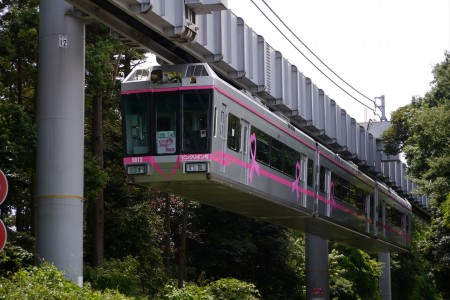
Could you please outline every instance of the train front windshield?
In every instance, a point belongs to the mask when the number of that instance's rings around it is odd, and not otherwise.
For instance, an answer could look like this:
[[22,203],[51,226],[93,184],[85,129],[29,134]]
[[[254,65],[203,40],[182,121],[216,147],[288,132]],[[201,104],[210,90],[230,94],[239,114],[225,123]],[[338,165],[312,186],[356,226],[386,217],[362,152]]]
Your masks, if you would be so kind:
[[211,115],[211,100],[212,90],[191,90],[184,91],[141,93],[123,95],[123,112],[124,122],[125,156],[164,155],[203,153],[209,153],[211,146]]

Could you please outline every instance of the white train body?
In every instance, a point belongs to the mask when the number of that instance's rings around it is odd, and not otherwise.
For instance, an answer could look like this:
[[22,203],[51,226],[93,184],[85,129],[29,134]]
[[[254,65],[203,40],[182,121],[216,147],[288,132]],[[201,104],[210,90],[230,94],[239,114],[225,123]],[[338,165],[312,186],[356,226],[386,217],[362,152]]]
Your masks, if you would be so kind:
[[179,65],[155,67],[149,70],[138,70],[129,75],[122,85],[124,144],[124,162],[130,181],[163,190],[207,204],[350,245],[371,252],[408,250],[411,240],[411,205],[386,186],[361,173],[355,165],[346,161],[267,108],[256,98],[231,86],[215,74],[207,64]]

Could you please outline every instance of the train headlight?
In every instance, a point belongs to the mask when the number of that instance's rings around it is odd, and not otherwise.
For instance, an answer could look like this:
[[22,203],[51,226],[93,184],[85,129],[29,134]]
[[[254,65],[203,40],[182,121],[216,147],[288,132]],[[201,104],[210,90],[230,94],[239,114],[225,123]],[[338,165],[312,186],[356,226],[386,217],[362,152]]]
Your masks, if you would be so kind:
[[130,175],[140,175],[147,174],[147,166],[145,165],[131,165],[127,166],[127,174]]
[[185,171],[186,173],[203,172],[207,172],[208,170],[207,163],[205,162],[191,162],[185,164]]

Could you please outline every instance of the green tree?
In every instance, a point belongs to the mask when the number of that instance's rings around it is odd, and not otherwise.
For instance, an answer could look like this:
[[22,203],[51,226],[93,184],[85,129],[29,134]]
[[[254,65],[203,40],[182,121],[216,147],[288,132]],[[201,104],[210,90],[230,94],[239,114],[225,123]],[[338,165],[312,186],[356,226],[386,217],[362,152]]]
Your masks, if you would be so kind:
[[381,269],[377,262],[366,253],[358,249],[338,244],[333,244],[329,258],[330,272],[330,288],[332,297],[336,299],[380,299],[378,283],[378,279],[381,274]]
[[94,289],[99,290],[113,289],[128,296],[141,297],[143,294],[139,273],[139,264],[138,260],[130,256],[123,259],[111,259],[102,261],[101,265],[97,267],[91,267],[86,264],[84,271],[84,280],[90,283]]
[[9,276],[21,268],[33,263],[34,241],[32,237],[33,231],[33,187],[35,163],[36,141],[36,132],[34,124],[35,108],[35,88],[37,84],[38,26],[39,19],[38,10],[39,1],[1,1],[0,6],[0,125],[0,168],[7,177],[9,185],[9,191],[6,199],[1,208],[0,217],[7,227],[8,235],[8,240],[4,249],[0,254],[0,276]]
[[450,230],[448,217],[450,213],[449,197],[450,193],[450,122],[450,52],[446,52],[444,60],[433,68],[434,78],[431,89],[424,97],[414,98],[410,104],[397,110],[392,116],[392,127],[384,133],[382,137],[388,151],[392,154],[403,151],[407,160],[409,168],[408,174],[412,180],[418,183],[418,191],[427,195],[432,199],[432,225],[423,249],[425,256],[431,263],[431,269],[437,286],[444,299],[450,298],[450,287],[447,282],[450,275],[450,262],[447,257],[450,252]]
[[411,251],[391,255],[391,273],[392,299],[405,300],[424,299],[438,299],[438,294],[433,284],[433,278],[430,269],[431,264],[424,255],[423,247],[427,247],[426,235],[429,233],[429,226],[423,221],[415,219],[413,225],[414,230],[413,233]]
[[99,265],[104,256],[104,219],[105,197],[104,192],[109,174],[105,169],[105,164],[109,164],[109,157],[105,157],[105,150],[112,150],[121,153],[121,147],[112,139],[117,137],[120,142],[120,129],[119,108],[120,98],[120,83],[118,79],[123,72],[130,69],[130,65],[133,59],[139,60],[143,58],[143,51],[136,51],[131,49],[112,37],[109,28],[98,23],[94,23],[87,26],[86,43],[86,86],[85,90],[86,108],[86,147],[87,170],[86,174],[94,173],[101,176],[86,176],[86,187],[87,209],[88,214],[87,223],[91,259],[92,265]]
[[33,223],[32,216],[32,191],[35,160],[36,138],[34,123],[34,111],[35,89],[37,83],[38,25],[38,1],[3,1],[0,5],[0,128],[0,168],[8,178],[10,188],[7,199],[2,208],[2,213],[3,220],[6,214],[14,217],[8,220],[7,226],[15,226],[17,231],[31,232]]

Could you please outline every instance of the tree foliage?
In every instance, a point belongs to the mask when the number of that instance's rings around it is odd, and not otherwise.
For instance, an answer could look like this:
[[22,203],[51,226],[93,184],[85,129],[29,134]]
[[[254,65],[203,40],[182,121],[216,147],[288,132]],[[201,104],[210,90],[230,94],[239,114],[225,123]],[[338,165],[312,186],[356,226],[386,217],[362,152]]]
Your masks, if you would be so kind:
[[[450,288],[448,284],[448,277],[450,273],[450,222],[449,218],[450,212],[450,125],[450,52],[446,52],[444,60],[433,68],[434,79],[430,91],[424,97],[414,98],[411,104],[397,110],[392,116],[392,127],[384,133],[382,138],[391,154],[398,153],[401,149],[405,154],[409,168],[408,174],[412,180],[418,183],[418,192],[428,195],[432,202],[433,213],[432,220],[432,225],[427,236],[427,242],[421,248],[425,257],[431,262],[430,268],[434,276],[436,284],[444,298],[450,298]],[[403,263],[408,264],[406,257]]]
[[382,272],[380,267],[376,260],[371,257],[366,253],[360,250],[353,248],[337,244],[333,244],[333,248],[329,257],[330,271],[330,288],[332,297],[336,299],[379,299],[378,279]]
[[79,299],[102,300],[100,299],[122,300],[131,299],[113,290],[107,290],[103,292],[92,290],[89,285],[82,288],[70,281],[64,278],[64,274],[56,269],[57,268],[47,262],[38,267],[33,266],[25,269],[21,269],[9,278],[0,278],[0,299],[16,300],[27,299],[33,300],[50,299]]

